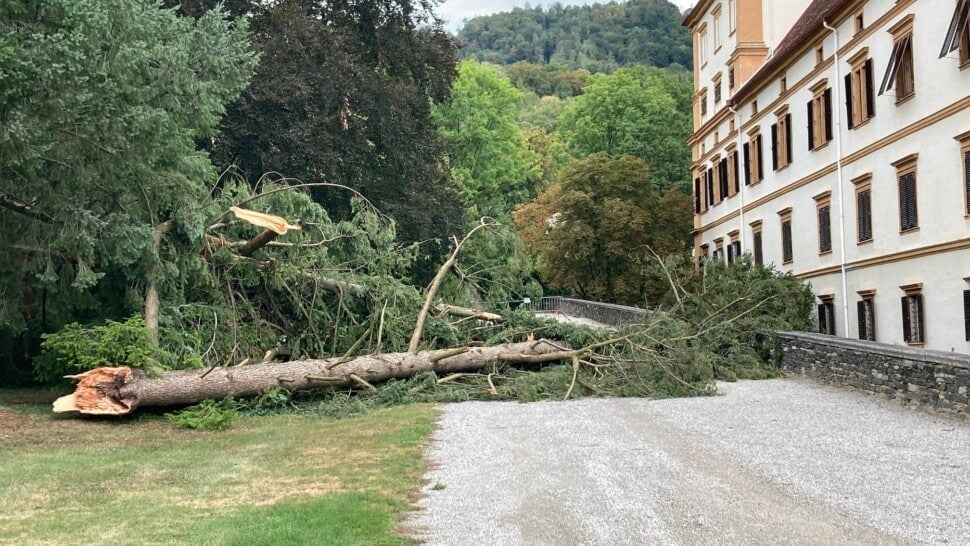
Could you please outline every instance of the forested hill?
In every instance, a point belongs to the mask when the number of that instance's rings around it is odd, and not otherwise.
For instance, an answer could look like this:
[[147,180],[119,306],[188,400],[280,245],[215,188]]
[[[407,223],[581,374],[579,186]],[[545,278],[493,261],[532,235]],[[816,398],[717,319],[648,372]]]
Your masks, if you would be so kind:
[[516,8],[511,11],[473,18],[467,22],[459,34],[463,57],[506,65],[521,61],[539,64],[566,64],[588,69],[593,72],[610,71],[620,66],[635,64],[662,67],[676,65],[691,67],[691,46],[689,33],[681,24],[682,16],[677,7],[665,0],[631,0],[627,2],[565,7],[557,4],[548,7]]

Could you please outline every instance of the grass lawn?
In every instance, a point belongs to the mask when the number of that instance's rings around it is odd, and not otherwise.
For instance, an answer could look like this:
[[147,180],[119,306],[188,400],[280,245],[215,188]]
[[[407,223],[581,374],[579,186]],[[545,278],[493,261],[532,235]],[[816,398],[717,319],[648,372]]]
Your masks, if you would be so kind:
[[345,420],[293,415],[242,418],[228,431],[184,431],[163,420],[100,420],[56,417],[31,394],[0,390],[0,544],[379,544],[409,544],[410,540],[395,534],[394,527],[403,516],[423,474],[422,447],[433,428],[437,413],[431,405],[400,406]]

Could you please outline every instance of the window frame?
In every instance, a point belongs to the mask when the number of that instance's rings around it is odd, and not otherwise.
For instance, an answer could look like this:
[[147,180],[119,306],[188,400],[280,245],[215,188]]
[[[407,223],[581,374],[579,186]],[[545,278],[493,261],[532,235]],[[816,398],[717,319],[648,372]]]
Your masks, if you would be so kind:
[[750,224],[752,232],[752,252],[755,265],[764,266],[763,241],[762,220],[758,220]]
[[846,91],[845,99],[846,103],[847,126],[851,130],[862,126],[876,115],[874,82],[873,77],[873,61],[868,55],[868,48],[862,48],[847,61],[851,68],[848,74],[844,76]]
[[882,95],[894,89],[896,94],[896,105],[900,104],[915,96],[916,91],[915,80],[915,70],[913,50],[913,28],[914,14],[909,14],[888,30],[893,38],[893,47],[878,94]]
[[792,225],[792,207],[788,207],[778,212],[781,227],[782,265],[788,265],[794,263],[794,247]]
[[[857,245],[872,243],[874,238],[872,219],[872,193],[871,187],[872,173],[867,173],[851,180],[855,186],[856,220],[856,237]],[[860,206],[860,198],[863,193],[868,193],[868,208],[867,212],[868,222],[868,238],[864,238],[863,214]]]
[[[911,233],[919,230],[919,223],[918,174],[917,170],[918,154],[911,154],[891,164],[896,168],[896,173],[899,219],[899,234]],[[908,206],[908,192],[904,185],[904,178],[912,175],[912,206],[910,211]],[[911,211],[912,220],[908,218]]]
[[960,143],[960,161],[963,178],[964,204],[964,216],[970,219],[970,130],[953,137]]
[[970,0],[957,0],[956,4],[944,41],[939,58],[944,58],[954,51],[958,51],[958,57],[961,69],[970,66]]
[[[818,254],[821,256],[830,255],[833,251],[832,227],[831,216],[831,191],[826,191],[813,197],[816,203],[817,237]],[[823,210],[825,221],[823,226]]]
[[828,85],[827,80],[822,80],[811,88],[813,95],[812,99],[807,103],[807,109],[808,147],[811,152],[822,148],[828,144],[834,137],[832,101],[832,89]]
[[876,290],[865,290],[856,292],[860,298],[857,303],[858,337],[860,340],[871,341],[877,341],[876,328],[876,317],[874,303]]
[[817,314],[819,326],[819,333],[833,336],[837,336],[837,326],[834,300],[835,298],[834,294],[818,295],[819,302],[817,305]]
[[791,115],[787,105],[775,112],[776,116],[776,122],[771,127],[772,137],[773,171],[779,171],[787,167],[792,163],[792,136]]
[[745,182],[747,186],[752,186],[760,182],[764,179],[763,159],[763,141],[759,126],[748,132],[748,141],[743,146],[743,155],[742,159],[745,169]]
[[903,337],[904,342],[913,347],[924,347],[926,340],[925,313],[924,297],[922,291],[922,283],[914,283],[909,285],[899,286],[905,295],[901,298]]

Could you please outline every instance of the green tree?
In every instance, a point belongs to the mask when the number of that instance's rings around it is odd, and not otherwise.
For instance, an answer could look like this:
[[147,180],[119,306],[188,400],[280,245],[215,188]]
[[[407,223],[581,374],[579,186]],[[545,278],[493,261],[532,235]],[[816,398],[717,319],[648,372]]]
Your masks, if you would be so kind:
[[688,197],[674,188],[658,189],[652,183],[649,169],[642,160],[628,155],[614,160],[604,153],[597,153],[566,168],[555,186],[515,212],[515,222],[526,248],[537,256],[539,269],[548,285],[593,300],[635,305],[654,304],[667,292],[667,286],[652,280],[645,272],[654,261],[653,253],[663,256],[684,252],[689,238],[691,214]]
[[516,108],[523,95],[500,72],[497,67],[472,61],[464,61],[459,68],[459,75],[454,84],[450,100],[438,106],[435,111],[435,117],[441,134],[450,145],[449,161],[454,178],[460,185],[469,205],[470,215],[474,217],[486,215],[498,218],[508,217],[514,205],[527,201],[529,197],[527,182],[536,173],[535,157],[525,144],[521,131],[515,121]]
[[603,151],[613,157],[632,155],[643,159],[650,167],[653,183],[660,188],[675,186],[686,192],[688,188],[689,150],[684,141],[691,132],[691,117],[689,105],[690,83],[685,77],[658,69],[632,67],[621,69],[610,75],[595,75],[589,81],[583,95],[570,102],[560,118],[560,129],[571,150],[579,157]]
[[[218,9],[193,21],[145,0],[48,0],[9,5],[0,15],[0,231],[4,234],[0,249],[0,343],[22,355],[31,343],[23,334],[27,329],[43,331],[78,316],[105,316],[125,304],[127,294],[134,292],[136,301],[155,279],[178,283],[187,265],[154,243],[162,230],[170,232],[173,241],[198,241],[205,218],[200,209],[217,174],[205,153],[197,150],[196,140],[211,137],[227,103],[233,101],[248,81],[258,58],[250,51],[246,20],[231,21]],[[18,356],[3,351],[11,361]]]

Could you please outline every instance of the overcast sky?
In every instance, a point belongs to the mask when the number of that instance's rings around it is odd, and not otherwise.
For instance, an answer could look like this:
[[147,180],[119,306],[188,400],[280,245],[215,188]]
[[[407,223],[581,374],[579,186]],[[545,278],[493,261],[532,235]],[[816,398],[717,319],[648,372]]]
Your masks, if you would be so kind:
[[[511,10],[514,6],[537,5],[548,5],[555,2],[551,0],[533,0],[529,2],[525,0],[445,0],[436,10],[437,14],[444,20],[448,30],[455,31],[459,30],[464,19],[470,18],[475,16]],[[692,6],[697,0],[670,0],[683,11]],[[592,1],[574,0],[559,0],[562,5],[580,5],[597,3]],[[598,3],[606,3],[602,1]]]

